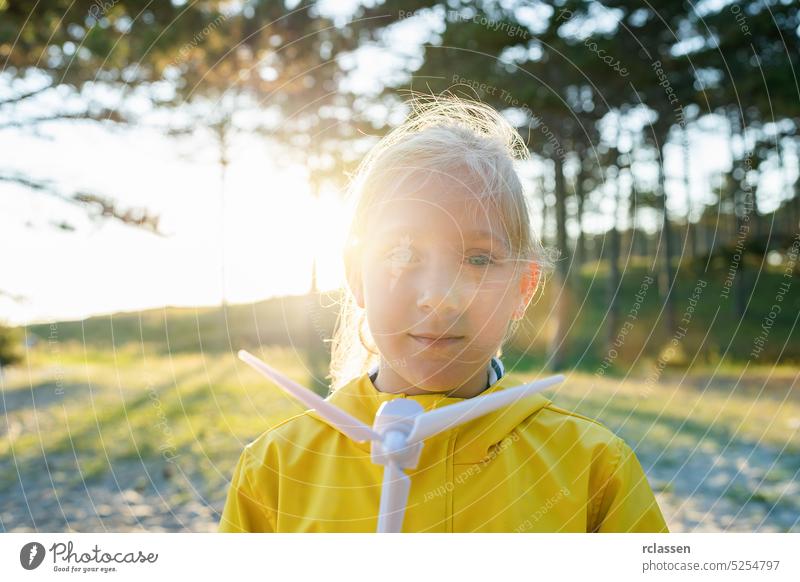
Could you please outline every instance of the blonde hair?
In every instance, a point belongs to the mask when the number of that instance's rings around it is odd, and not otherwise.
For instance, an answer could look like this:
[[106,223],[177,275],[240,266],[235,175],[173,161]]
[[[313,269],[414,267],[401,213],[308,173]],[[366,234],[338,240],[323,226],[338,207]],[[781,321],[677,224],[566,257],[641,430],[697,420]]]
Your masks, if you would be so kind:
[[[552,267],[550,258],[532,227],[523,188],[513,162],[529,159],[528,148],[517,131],[493,108],[482,103],[451,96],[413,98],[409,101],[411,112],[406,121],[382,138],[363,159],[348,186],[347,197],[351,206],[352,220],[346,241],[345,261],[354,261],[360,253],[370,210],[381,194],[409,175],[443,175],[445,179],[458,180],[463,186],[468,179],[478,186],[481,198],[496,208],[508,233],[512,251],[520,260],[537,262],[540,272],[536,290],[542,286],[544,272]],[[354,378],[363,375],[378,361],[379,354],[365,324],[365,310],[359,307],[349,287],[345,289],[332,343],[330,371],[331,391],[337,390]],[[515,333],[518,322],[513,320],[496,355],[502,354],[502,347]]]

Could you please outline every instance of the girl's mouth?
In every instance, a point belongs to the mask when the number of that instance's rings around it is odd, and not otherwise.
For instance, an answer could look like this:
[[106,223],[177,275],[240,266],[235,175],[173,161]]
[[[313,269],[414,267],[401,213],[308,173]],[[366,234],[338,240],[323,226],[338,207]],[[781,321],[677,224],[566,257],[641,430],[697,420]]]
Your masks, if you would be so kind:
[[464,336],[431,337],[422,336],[418,336],[411,334],[407,334],[417,342],[426,347],[443,348],[457,344],[463,340]]

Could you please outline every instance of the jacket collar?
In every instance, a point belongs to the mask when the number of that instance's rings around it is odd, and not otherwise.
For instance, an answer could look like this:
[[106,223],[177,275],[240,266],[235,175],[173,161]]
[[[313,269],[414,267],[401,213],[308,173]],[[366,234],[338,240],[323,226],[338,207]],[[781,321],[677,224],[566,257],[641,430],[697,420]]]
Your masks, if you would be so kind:
[[[430,438],[426,442],[436,439],[448,439],[455,436],[454,463],[478,463],[491,454],[492,447],[509,435],[524,420],[551,402],[539,392],[518,401],[511,405],[470,421],[460,426]],[[464,401],[466,399],[436,394],[415,395],[395,394],[381,392],[373,385],[368,372],[352,380],[325,399],[371,427],[377,411],[382,403],[397,398],[405,398],[415,400],[427,411]],[[506,374],[496,380],[475,399],[516,386]],[[371,450],[371,442],[353,443],[367,453]],[[308,413],[321,421],[326,422],[312,410]]]
[[[489,386],[495,384],[505,373],[505,368],[500,358],[493,356],[488,368],[489,378]],[[379,365],[377,362],[369,371],[370,380],[374,383],[379,369]]]

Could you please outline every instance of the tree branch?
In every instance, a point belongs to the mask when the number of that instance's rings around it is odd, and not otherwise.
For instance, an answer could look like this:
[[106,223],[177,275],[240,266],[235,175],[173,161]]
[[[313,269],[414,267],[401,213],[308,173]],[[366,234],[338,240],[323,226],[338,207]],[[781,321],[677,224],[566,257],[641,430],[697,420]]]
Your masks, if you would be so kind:
[[30,92],[21,94],[5,100],[0,100],[0,107],[7,105],[14,104],[37,95],[54,87],[52,84],[48,84],[48,85]]
[[105,109],[97,113],[84,112],[80,113],[65,113],[44,117],[23,119],[0,124],[0,130],[12,128],[26,127],[48,122],[53,121],[78,120],[101,121],[111,121],[117,123],[126,123],[128,120],[115,110]]
[[66,196],[56,190],[50,181],[36,181],[22,176],[4,175],[0,174],[0,182],[8,182],[18,184],[33,190],[45,193],[65,202],[91,208],[95,211],[93,218],[107,219],[112,218],[130,226],[143,229],[159,236],[165,236],[158,228],[160,217],[150,213],[144,208],[134,208],[120,209],[114,201],[94,194],[79,192]]

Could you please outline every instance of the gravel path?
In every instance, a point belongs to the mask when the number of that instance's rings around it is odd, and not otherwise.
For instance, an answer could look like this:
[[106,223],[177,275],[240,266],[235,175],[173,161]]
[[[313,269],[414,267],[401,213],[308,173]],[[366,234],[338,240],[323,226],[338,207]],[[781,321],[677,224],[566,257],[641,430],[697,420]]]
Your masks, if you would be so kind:
[[[21,532],[215,532],[224,500],[225,490],[210,499],[172,464],[165,462],[143,465],[141,461],[115,461],[113,471],[98,479],[90,479],[84,482],[76,475],[74,459],[61,454],[54,459],[52,455],[38,467],[24,466],[23,487],[12,464],[5,462],[0,463],[0,472],[17,479],[10,487],[4,485],[0,501],[0,531]],[[73,469],[72,473],[64,470],[71,462]]]

